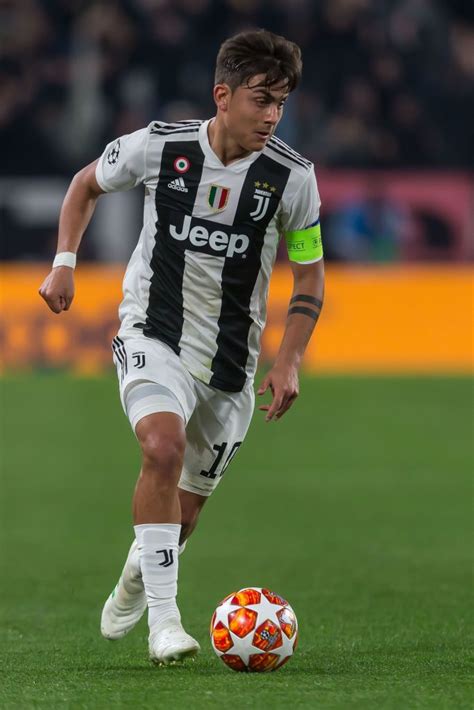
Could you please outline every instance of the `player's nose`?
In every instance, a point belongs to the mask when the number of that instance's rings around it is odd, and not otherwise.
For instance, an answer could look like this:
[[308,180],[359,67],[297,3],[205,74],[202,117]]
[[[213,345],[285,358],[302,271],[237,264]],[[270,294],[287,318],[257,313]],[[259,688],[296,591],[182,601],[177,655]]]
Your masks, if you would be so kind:
[[266,117],[265,116],[266,123],[268,123],[275,126],[278,121],[279,115],[278,107],[274,104],[270,104],[267,108]]

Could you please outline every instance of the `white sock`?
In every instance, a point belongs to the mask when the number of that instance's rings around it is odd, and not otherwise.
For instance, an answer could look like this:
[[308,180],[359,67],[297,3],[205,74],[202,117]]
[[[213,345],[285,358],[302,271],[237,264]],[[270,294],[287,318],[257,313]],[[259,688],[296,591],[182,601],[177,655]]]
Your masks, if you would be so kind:
[[184,541],[184,542],[179,545],[179,555],[180,555],[184,552],[187,542],[187,540]]
[[178,557],[179,539],[181,528],[179,524],[165,523],[161,524],[146,524],[134,526],[140,557],[140,566],[148,604],[148,622],[151,629],[173,620],[179,622],[180,614],[176,602],[178,570]]

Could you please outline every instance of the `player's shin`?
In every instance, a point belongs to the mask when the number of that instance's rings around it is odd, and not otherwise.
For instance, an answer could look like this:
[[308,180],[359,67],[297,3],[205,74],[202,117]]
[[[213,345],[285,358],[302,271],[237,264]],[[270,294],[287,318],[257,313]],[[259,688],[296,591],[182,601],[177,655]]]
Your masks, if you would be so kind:
[[140,565],[149,611],[148,618],[150,630],[155,629],[172,621],[180,622],[180,614],[176,602],[178,570],[179,541],[181,525],[169,523],[162,523],[158,524],[143,524],[134,526],[140,557]]

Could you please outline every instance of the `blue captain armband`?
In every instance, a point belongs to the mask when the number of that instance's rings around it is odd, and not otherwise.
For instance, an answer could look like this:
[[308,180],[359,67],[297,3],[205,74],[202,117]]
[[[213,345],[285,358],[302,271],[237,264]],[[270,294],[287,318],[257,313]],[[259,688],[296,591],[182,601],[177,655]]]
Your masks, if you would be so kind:
[[323,253],[320,224],[318,220],[315,224],[311,225],[305,229],[285,232],[285,237],[289,259],[290,261],[302,263],[314,262],[322,258]]

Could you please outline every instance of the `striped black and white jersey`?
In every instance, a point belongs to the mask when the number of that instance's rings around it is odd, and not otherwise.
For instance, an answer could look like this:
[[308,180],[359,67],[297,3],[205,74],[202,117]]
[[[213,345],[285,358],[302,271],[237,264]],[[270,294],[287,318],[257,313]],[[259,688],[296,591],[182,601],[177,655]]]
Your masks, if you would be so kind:
[[145,188],[144,221],[138,243],[127,267],[123,285],[124,297],[119,309],[122,336],[140,329],[145,335],[163,341],[178,355],[189,372],[198,379],[218,389],[239,392],[255,373],[266,316],[266,305],[269,281],[280,237],[284,233],[298,233],[318,223],[320,202],[313,165],[276,137],[271,138],[263,149],[225,167],[209,145],[207,120],[172,123],[153,122],[146,128],[121,137],[107,146],[97,165],[96,176],[100,187],[107,192],[130,189],[143,182]]

